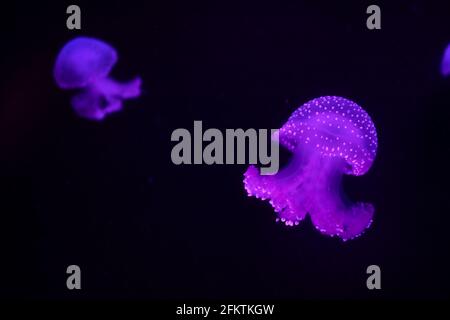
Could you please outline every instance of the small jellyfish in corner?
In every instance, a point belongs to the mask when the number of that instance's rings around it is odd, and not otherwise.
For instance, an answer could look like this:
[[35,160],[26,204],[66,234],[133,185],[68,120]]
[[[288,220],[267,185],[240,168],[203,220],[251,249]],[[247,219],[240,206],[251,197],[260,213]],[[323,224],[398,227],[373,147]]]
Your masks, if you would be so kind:
[[122,83],[116,81],[108,76],[111,70],[117,61],[118,57],[116,50],[108,44],[104,42],[93,38],[83,37],[77,37],[69,42],[62,48],[57,57],[54,68],[54,77],[58,86],[62,89],[79,89],[79,92],[72,98],[71,103],[74,109],[79,116],[92,120],[102,121],[108,114],[122,110],[123,100],[138,97],[141,92],[141,79],[138,77],[128,82]]
[[345,98],[334,96],[324,96],[307,102],[295,111],[279,131],[279,143],[292,153],[292,158],[287,166],[274,175],[260,175],[256,167],[250,166],[244,175],[244,184],[249,196],[254,196],[263,200],[269,200],[280,220],[289,226],[298,225],[308,213],[314,225],[321,233],[347,240],[361,235],[371,224],[374,211],[373,204],[359,202],[353,203],[344,196],[341,184],[343,174],[359,176],[365,174],[373,163],[377,149],[377,135],[375,127],[370,117],[359,105]]
[[442,59],[441,66],[441,75],[445,77],[449,75],[450,75],[450,43],[446,48],[444,52],[444,55]]

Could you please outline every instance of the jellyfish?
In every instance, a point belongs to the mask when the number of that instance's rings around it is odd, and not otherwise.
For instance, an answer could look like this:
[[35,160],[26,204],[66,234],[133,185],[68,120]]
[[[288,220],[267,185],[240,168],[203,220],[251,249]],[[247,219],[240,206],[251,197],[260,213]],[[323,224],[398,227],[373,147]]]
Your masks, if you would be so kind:
[[441,72],[442,76],[446,77],[447,76],[450,74],[450,43],[446,48],[444,52],[444,55],[442,59],[441,66]]
[[367,172],[373,163],[377,149],[377,136],[375,127],[370,117],[359,105],[345,98],[334,96],[324,96],[309,101],[296,110],[279,131],[279,143],[292,154],[290,162],[275,175],[261,175],[255,166],[250,166],[244,174],[244,186],[249,195],[264,200],[268,200],[277,214],[277,221],[281,220],[288,226],[298,225],[308,213],[313,224],[321,233],[331,236],[336,236],[345,241],[361,235],[372,222],[374,208],[373,204],[360,202],[353,203],[344,195],[341,184],[343,175],[361,176]]
[[108,76],[111,70],[117,61],[118,57],[116,50],[108,44],[104,42],[93,38],[83,37],[77,37],[66,44],[58,54],[54,68],[54,77],[58,86],[62,89],[78,89],[79,91],[71,100],[72,106],[77,114],[85,119],[100,121],[104,119],[107,115],[121,110],[123,100],[138,97],[140,94],[141,79],[137,77],[128,82],[120,83],[116,81]]

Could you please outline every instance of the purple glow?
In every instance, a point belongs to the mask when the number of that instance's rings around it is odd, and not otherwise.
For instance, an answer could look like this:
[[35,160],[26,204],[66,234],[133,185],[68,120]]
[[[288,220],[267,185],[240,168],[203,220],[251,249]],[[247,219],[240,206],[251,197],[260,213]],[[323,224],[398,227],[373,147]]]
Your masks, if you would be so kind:
[[137,77],[133,80],[126,83],[120,83],[108,77],[108,75],[118,59],[117,53],[115,49],[102,41],[91,38],[79,37],[68,42],[62,49],[57,57],[54,69],[54,77],[59,87],[63,89],[82,89],[79,93],[72,98],[72,105],[79,116],[92,120],[100,121],[107,115],[122,109],[122,100],[137,97],[140,95],[141,78]]
[[357,104],[344,98],[332,96],[326,96],[309,101],[295,111],[289,119],[279,131],[279,143],[294,154],[290,163],[276,174],[271,176],[261,176],[255,166],[250,166],[244,175],[244,184],[249,196],[254,196],[270,202],[282,222],[289,226],[297,225],[308,213],[314,225],[320,232],[332,236],[337,236],[345,240],[357,237],[371,224],[374,208],[370,203],[352,203],[343,196],[341,181],[343,174],[359,176],[365,174],[371,166],[376,154],[377,144],[376,129],[369,115]]
[[450,73],[450,43],[446,48],[441,64],[441,74],[444,76],[448,76]]

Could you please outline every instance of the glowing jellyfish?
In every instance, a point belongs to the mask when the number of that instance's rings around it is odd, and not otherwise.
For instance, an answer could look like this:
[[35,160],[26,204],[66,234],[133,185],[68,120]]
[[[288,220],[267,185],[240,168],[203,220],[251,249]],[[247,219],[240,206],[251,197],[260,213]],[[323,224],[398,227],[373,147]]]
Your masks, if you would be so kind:
[[59,87],[63,89],[80,89],[80,92],[73,97],[71,103],[77,114],[82,117],[92,120],[102,120],[107,115],[122,109],[122,100],[138,97],[140,94],[141,78],[137,77],[132,81],[125,83],[119,83],[107,76],[117,61],[118,58],[116,50],[109,45],[99,40],[85,37],[79,37],[70,41],[63,47],[58,56],[54,68],[54,77]]
[[444,52],[444,55],[441,64],[441,74],[444,76],[448,76],[450,73],[450,44],[449,44]]
[[365,174],[371,166],[376,154],[377,146],[377,136],[375,127],[369,115],[355,103],[342,97],[326,96],[309,101],[296,110],[279,131],[279,143],[293,153],[292,161],[273,176],[261,175],[254,166],[250,166],[244,175],[244,185],[249,195],[269,201],[281,220],[288,226],[296,225],[309,214],[314,225],[322,233],[347,240],[359,236],[371,223],[375,207],[368,203],[352,203],[342,194],[341,181],[343,174],[359,176]]

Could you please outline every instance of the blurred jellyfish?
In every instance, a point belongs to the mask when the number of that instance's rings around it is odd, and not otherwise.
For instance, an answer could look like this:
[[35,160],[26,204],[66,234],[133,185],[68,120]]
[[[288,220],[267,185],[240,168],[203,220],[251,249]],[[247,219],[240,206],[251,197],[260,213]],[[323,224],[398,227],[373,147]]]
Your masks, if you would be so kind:
[[111,70],[117,61],[118,58],[116,50],[102,41],[96,39],[84,37],[78,37],[68,42],[59,53],[54,68],[54,77],[59,87],[63,89],[80,89],[80,92],[73,97],[71,102],[73,107],[78,115],[87,119],[100,121],[106,116],[111,113],[116,112],[122,109],[122,100],[138,97],[140,94],[141,78],[137,77],[132,81],[125,83],[120,83],[108,77]]
[[279,131],[279,142],[293,154],[291,162],[277,174],[270,176],[262,176],[254,166],[250,166],[244,175],[244,184],[248,194],[264,200],[268,199],[282,222],[289,226],[297,225],[308,213],[315,227],[322,233],[347,240],[358,236],[371,225],[374,208],[370,203],[352,203],[342,194],[341,179],[344,174],[359,176],[365,174],[371,166],[376,154],[377,146],[377,136],[375,126],[367,113],[355,103],[344,98],[333,96],[326,96],[309,101],[295,111]]
[[448,76],[450,73],[450,43],[446,48],[444,52],[444,55],[442,59],[441,66],[441,73],[443,77]]

